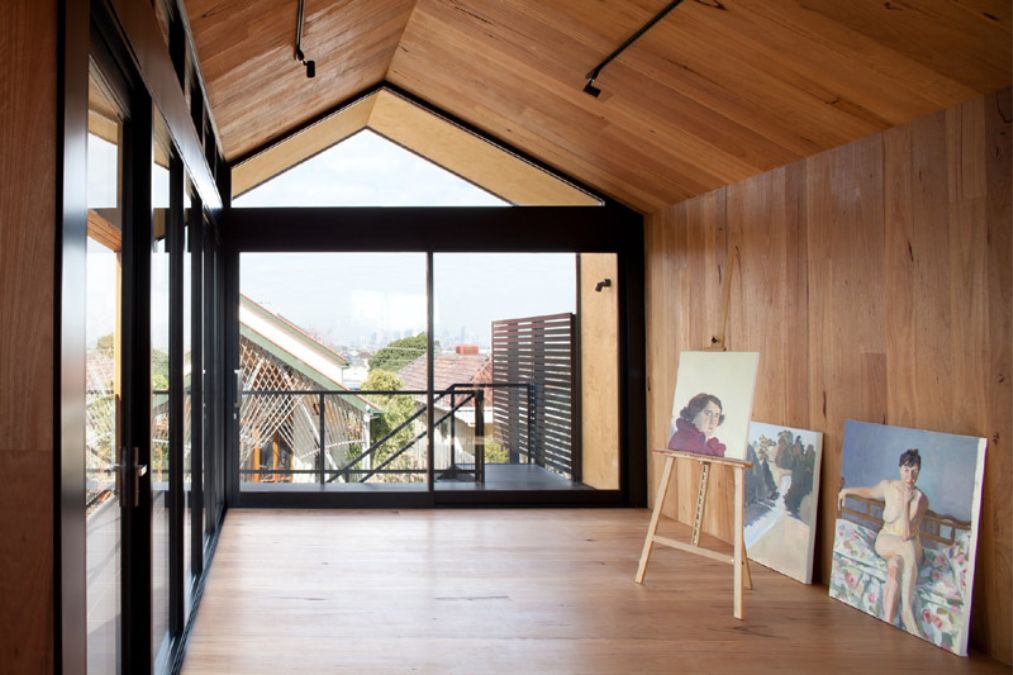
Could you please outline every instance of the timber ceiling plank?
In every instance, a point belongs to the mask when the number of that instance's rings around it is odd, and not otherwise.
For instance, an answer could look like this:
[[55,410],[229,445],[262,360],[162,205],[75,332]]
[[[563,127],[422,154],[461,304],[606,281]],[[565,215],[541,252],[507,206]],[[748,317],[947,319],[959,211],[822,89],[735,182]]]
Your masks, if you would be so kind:
[[663,0],[623,2],[452,0],[418,0],[386,79],[611,196],[646,211],[850,141],[1010,84],[1010,3],[984,0],[890,0],[696,0],[684,2],[604,70],[598,82],[605,93],[598,100],[581,93],[586,72],[666,4]]
[[309,81],[292,57],[296,0],[186,0],[191,23],[227,158],[233,160],[384,79],[574,178],[643,211],[650,211],[1010,85],[1011,11],[1009,0],[686,0],[604,70],[598,82],[604,93],[598,100],[583,93],[585,74],[665,5],[667,0],[386,0],[308,0],[304,51],[317,62],[318,78]]
[[210,99],[220,131],[226,159],[231,160],[258,147],[363,90],[382,81],[413,7],[413,0],[328,1],[307,0],[302,45],[306,58],[316,61],[316,78],[307,78],[303,66],[293,59],[297,0],[186,0],[187,10]]

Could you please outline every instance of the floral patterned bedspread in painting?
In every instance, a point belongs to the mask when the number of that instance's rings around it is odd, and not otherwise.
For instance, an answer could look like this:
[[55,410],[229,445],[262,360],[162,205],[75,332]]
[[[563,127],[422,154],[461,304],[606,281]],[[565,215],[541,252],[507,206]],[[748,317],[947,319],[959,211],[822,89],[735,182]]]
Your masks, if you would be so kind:
[[[921,635],[936,645],[961,654],[967,641],[963,635],[966,624],[965,615],[968,605],[967,579],[969,532],[960,531],[954,544],[948,546],[923,540],[923,552],[915,594],[914,611]],[[886,577],[886,562],[876,554],[874,547],[877,532],[843,518],[838,518],[836,523],[830,595],[879,618],[883,619],[882,598]],[[899,609],[895,625],[902,627]]]

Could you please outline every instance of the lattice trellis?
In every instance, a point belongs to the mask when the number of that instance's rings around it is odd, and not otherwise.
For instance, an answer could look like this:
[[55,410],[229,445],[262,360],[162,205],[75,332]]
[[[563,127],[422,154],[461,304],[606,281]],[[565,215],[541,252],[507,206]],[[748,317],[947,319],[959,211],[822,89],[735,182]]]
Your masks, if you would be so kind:
[[111,355],[103,351],[93,350],[87,354],[86,371],[87,384],[86,401],[86,463],[87,477],[86,502],[89,506],[89,512],[97,508],[115,489],[116,441],[117,408],[114,388],[115,362]]
[[[278,447],[279,463],[277,469],[314,470],[318,468],[320,441],[320,396],[294,393],[274,394],[245,394],[241,404],[240,445],[240,466],[244,469],[260,469],[267,471],[274,467],[274,446]],[[368,426],[362,412],[340,395],[324,395],[325,465],[327,469],[338,469],[368,445]],[[243,391],[303,391],[321,389],[318,384],[251,341],[242,338],[240,342],[240,360]],[[319,478],[310,474],[278,475],[267,473],[260,480],[276,481],[310,482]],[[259,466],[255,457],[258,447],[262,454]]]

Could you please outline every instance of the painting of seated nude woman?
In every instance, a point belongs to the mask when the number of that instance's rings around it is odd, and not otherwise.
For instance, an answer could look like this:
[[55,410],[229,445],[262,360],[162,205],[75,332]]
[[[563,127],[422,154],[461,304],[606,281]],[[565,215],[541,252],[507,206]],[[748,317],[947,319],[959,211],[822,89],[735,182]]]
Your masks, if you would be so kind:
[[836,500],[837,510],[830,595],[911,634],[961,655],[966,655],[985,447],[985,439],[848,421],[845,428],[842,481]]

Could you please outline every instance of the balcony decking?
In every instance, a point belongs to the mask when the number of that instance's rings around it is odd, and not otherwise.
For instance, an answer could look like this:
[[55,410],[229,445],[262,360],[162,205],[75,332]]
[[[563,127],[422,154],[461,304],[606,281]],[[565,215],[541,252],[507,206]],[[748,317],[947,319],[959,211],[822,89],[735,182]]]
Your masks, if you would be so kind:
[[[829,598],[825,586],[805,586],[754,564],[755,590],[746,593],[744,622],[731,617],[731,575],[728,566],[669,550],[656,551],[644,587],[632,582],[650,513],[641,509],[499,510],[231,510],[227,515],[183,670],[187,674],[234,672],[247,674],[288,672],[625,673],[633,672],[694,673],[898,672],[1009,673],[1008,668],[977,654],[964,660]],[[685,536],[685,528],[667,521],[661,532]]]
[[[581,484],[568,480],[539,466],[528,464],[485,464],[485,481],[481,484],[465,478],[456,480],[436,479],[435,490],[474,491],[571,490],[578,491],[593,489]],[[426,492],[425,482],[409,483],[352,482],[348,483],[335,482],[327,483],[258,483],[248,482],[242,484],[242,492],[369,492]],[[435,474],[440,475],[443,470],[437,470]]]

